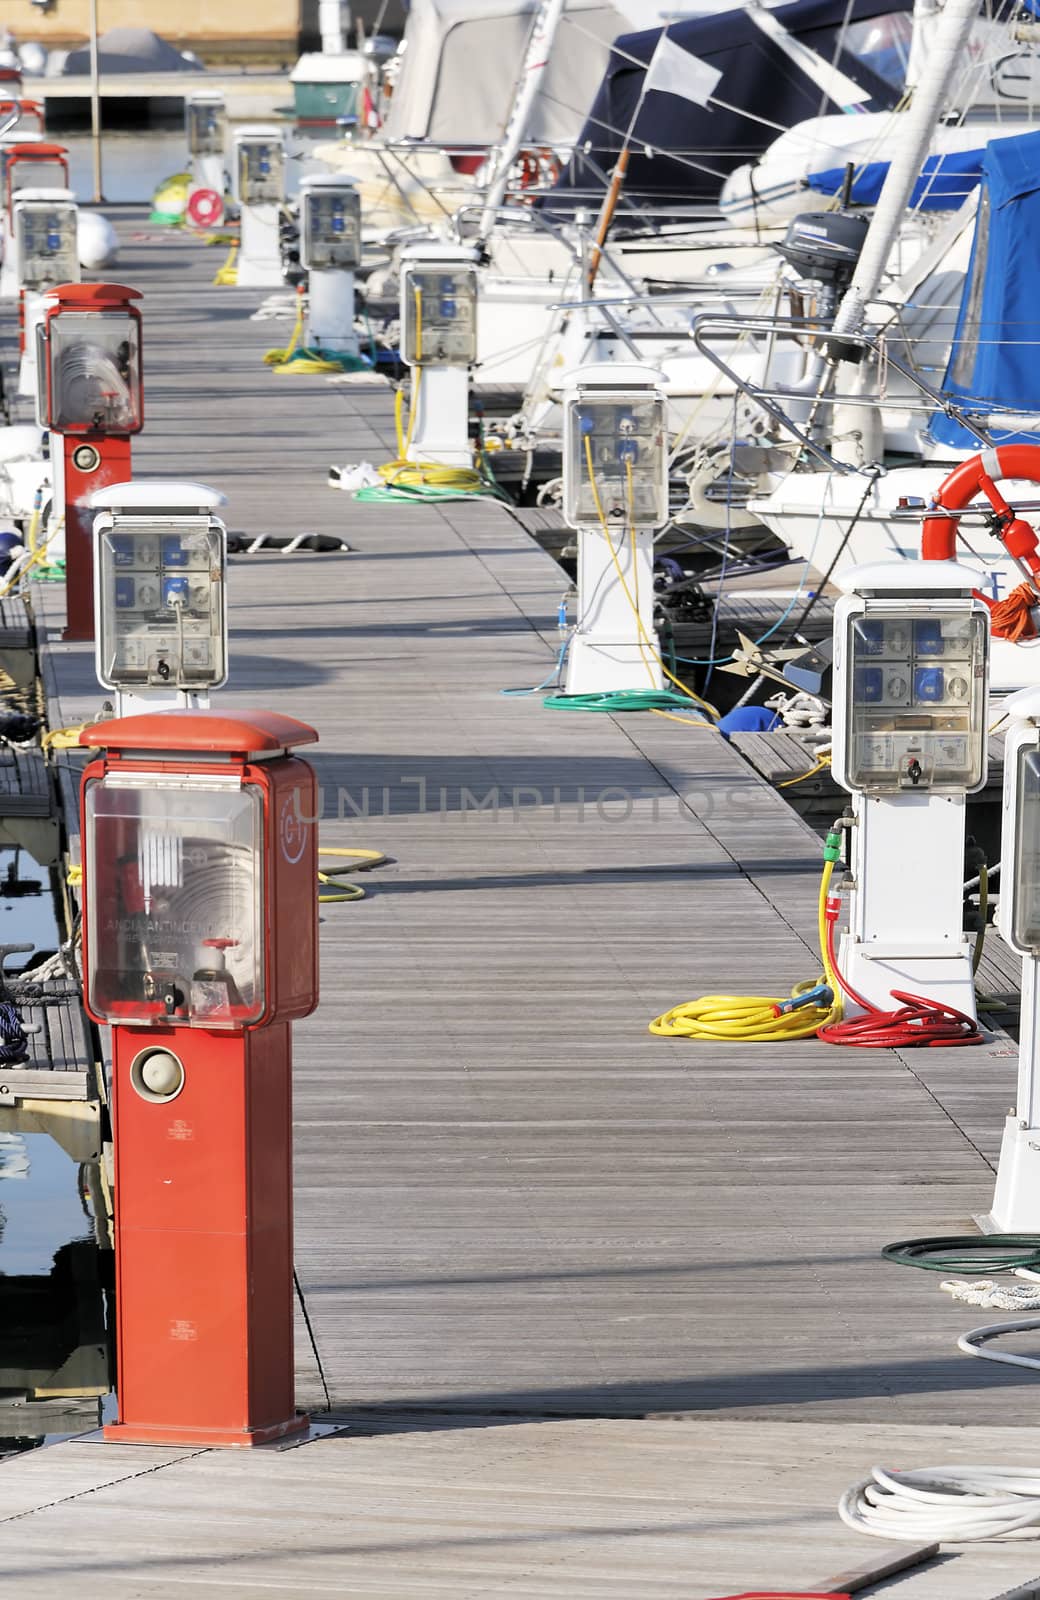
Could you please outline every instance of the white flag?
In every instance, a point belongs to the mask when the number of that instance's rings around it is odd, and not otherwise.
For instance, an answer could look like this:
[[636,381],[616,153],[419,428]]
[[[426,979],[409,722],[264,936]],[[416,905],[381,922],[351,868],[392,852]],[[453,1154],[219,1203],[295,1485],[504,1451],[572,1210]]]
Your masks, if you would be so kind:
[[675,44],[662,32],[648,67],[645,80],[645,91],[654,90],[678,96],[702,106],[706,105],[723,75],[721,71]]

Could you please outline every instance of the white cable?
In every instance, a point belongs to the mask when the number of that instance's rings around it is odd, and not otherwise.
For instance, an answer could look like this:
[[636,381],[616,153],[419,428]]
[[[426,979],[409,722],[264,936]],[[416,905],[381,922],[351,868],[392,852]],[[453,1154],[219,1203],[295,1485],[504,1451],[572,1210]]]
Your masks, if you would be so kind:
[[1000,1323],[991,1324],[968,1331],[957,1340],[957,1347],[964,1353],[1000,1363],[1040,1370],[1040,1358],[1018,1355],[1003,1351],[982,1348],[990,1339],[1011,1333],[1040,1330],[1040,1319],[1035,1317]]
[[841,1520],[856,1532],[908,1543],[932,1542],[959,1543],[986,1540],[1022,1540],[1040,1537],[1040,1468],[986,1466],[938,1467],[895,1473],[875,1465],[870,1477],[851,1487],[842,1497],[838,1507]]

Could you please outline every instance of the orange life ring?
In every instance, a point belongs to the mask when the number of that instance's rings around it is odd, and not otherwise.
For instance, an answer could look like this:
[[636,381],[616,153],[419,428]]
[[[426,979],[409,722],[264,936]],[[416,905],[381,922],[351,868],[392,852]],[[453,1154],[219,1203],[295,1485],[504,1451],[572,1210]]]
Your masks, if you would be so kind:
[[224,198],[212,189],[200,188],[191,192],[187,201],[186,214],[189,221],[194,227],[207,228],[220,224],[224,217]]
[[[1040,539],[1030,523],[1017,516],[996,485],[1000,479],[1018,479],[1040,484],[1040,445],[1021,443],[988,448],[965,460],[947,476],[932,503],[932,509],[955,513],[965,510],[980,493],[986,498],[994,514],[995,532],[1016,563],[1032,579],[1021,584],[1004,599],[995,601],[979,593],[990,609],[993,635],[1018,641],[1037,636],[1033,612],[1040,599]],[[955,560],[959,516],[925,516],[922,528],[921,555],[922,560]]]

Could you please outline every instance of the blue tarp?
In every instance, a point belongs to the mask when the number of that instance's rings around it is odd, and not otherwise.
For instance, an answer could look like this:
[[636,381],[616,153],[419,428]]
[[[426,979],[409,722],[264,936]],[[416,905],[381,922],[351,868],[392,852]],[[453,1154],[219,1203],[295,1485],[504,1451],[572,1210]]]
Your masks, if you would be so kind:
[[[982,167],[982,189],[974,241],[943,390],[970,410],[1011,409],[1040,412],[1040,294],[1037,287],[1040,256],[1040,132],[992,141],[985,149]],[[932,439],[959,448],[971,448],[978,443],[960,424],[938,415],[929,426]],[[1006,433],[996,442],[1037,441],[1036,433]]]
[[[912,191],[909,203],[911,207],[925,211],[956,210],[981,180],[984,147],[927,157]],[[876,204],[890,165],[888,161],[876,161],[857,167],[850,199],[854,205],[871,206]],[[808,176],[807,183],[812,190],[827,195],[838,195],[843,187],[845,171],[844,167],[828,169]]]

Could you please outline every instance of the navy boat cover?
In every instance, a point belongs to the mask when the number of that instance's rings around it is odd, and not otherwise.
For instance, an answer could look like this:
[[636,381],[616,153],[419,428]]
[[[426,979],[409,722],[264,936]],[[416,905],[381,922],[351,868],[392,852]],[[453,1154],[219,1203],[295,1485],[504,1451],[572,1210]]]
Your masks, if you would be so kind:
[[[718,105],[707,108],[670,94],[651,91],[640,103],[645,72],[662,30],[654,29],[622,35],[615,40],[605,76],[586,120],[573,155],[546,205],[575,205],[567,190],[603,191],[638,106],[630,143],[631,154],[624,189],[625,211],[640,202],[709,204],[716,200],[724,180],[734,168],[761,155],[781,129],[819,115],[842,110],[741,9],[675,22],[668,27],[669,40],[723,72],[714,98],[753,113],[762,122]],[[862,88],[864,107],[879,111],[895,105],[902,93],[902,60],[885,42],[885,18],[901,19],[912,10],[912,0],[797,0],[772,12],[789,32]],[[843,28],[877,19],[872,39],[859,51],[837,47]],[[623,211],[614,226],[623,230]]]

